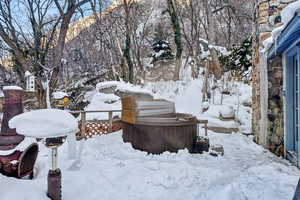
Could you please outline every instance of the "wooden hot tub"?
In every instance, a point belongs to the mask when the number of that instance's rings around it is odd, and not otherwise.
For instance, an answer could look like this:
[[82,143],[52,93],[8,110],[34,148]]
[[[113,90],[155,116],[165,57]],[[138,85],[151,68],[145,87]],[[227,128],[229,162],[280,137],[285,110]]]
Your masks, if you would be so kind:
[[177,152],[178,150],[187,148],[191,153],[193,146],[193,142],[197,135],[197,118],[191,115],[178,113],[174,113],[165,115],[142,117],[138,117],[134,124],[122,121],[123,129],[123,142],[129,142],[132,144],[133,148],[155,154],[159,154],[166,151],[173,152]]

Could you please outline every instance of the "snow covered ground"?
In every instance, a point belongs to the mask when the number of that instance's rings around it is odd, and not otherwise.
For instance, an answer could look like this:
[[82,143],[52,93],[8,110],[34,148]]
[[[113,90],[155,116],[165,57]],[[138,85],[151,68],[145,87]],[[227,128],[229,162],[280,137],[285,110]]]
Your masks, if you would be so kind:
[[[224,134],[209,132],[210,144],[222,144],[225,150],[225,156],[214,157],[208,154],[190,154],[184,149],[177,154],[165,153],[161,155],[149,155],[144,152],[133,150],[130,144],[122,143],[122,131],[113,134],[100,136],[78,143],[78,149],[77,158],[72,160],[68,159],[68,143],[64,144],[59,150],[59,165],[62,170],[63,178],[63,199],[70,200],[95,200],[102,199],[106,200],[123,199],[133,200],[138,199],[153,200],[160,199],[216,200],[214,199],[229,200],[291,200],[300,174],[298,169],[285,160],[277,157],[261,147],[252,142],[250,138],[240,133],[230,134]],[[214,105],[210,103],[208,111],[201,113],[202,97],[201,90],[202,84],[201,79],[189,82],[164,82],[153,84],[147,84],[143,89],[151,92],[157,97],[175,101],[177,111],[193,114],[202,119],[209,119],[211,124],[239,128],[242,132],[251,130],[251,109],[238,104],[248,99],[251,92],[251,86],[239,84],[239,91],[234,91],[237,95],[225,96],[223,101],[224,105]],[[37,174],[34,180],[20,180],[0,176],[0,200],[18,199],[29,200],[44,200],[48,199],[45,194],[47,187],[47,172],[50,165],[49,160],[49,151],[40,143],[40,151],[36,167]],[[109,96],[94,92],[87,97],[92,101],[88,108],[93,109],[120,109],[120,104],[117,98],[113,96],[114,103],[107,104]],[[221,121],[218,117],[224,106],[232,108],[237,116],[238,121]],[[215,94],[215,104],[220,101],[220,95]]]

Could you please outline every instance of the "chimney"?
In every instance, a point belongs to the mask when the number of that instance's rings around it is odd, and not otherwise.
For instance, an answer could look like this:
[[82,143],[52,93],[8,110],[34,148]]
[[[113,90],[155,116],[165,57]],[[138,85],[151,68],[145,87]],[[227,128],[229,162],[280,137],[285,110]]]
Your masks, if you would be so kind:
[[0,135],[0,150],[11,150],[13,149],[20,143],[24,140],[24,136],[22,135],[17,134],[16,130],[14,129],[10,129],[8,125],[9,120],[13,118],[15,116],[19,114],[23,113],[23,108],[22,99],[24,92],[22,88],[15,86],[5,86],[7,87],[3,87],[4,97],[3,116]]

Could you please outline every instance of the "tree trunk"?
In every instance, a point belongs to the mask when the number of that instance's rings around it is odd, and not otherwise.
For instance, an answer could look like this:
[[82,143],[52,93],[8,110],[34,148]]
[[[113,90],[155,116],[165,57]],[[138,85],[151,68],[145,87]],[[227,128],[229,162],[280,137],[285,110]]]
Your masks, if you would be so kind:
[[176,62],[175,67],[174,80],[179,80],[180,71],[182,64],[182,54],[183,50],[182,43],[182,36],[180,27],[180,23],[177,11],[174,3],[173,0],[167,0],[168,6],[168,12],[170,16],[172,24],[174,35],[174,43],[175,41],[177,51],[176,52]]
[[38,87],[37,90],[36,95],[38,102],[40,110],[41,109],[45,109],[47,108],[46,93],[46,89],[45,91],[42,87]]

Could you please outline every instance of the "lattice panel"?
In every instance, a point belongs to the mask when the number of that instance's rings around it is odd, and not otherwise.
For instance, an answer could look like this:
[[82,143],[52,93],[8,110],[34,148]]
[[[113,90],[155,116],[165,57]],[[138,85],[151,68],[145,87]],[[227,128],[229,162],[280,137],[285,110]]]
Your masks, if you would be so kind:
[[[85,136],[84,134],[83,138],[87,139],[92,137],[96,135],[108,134],[114,132],[118,131],[122,129],[121,125],[118,123],[113,123],[112,125],[112,129],[110,132],[110,127],[109,122],[87,122],[85,125]],[[81,132],[77,133],[77,138],[80,138],[81,134],[80,136]]]

